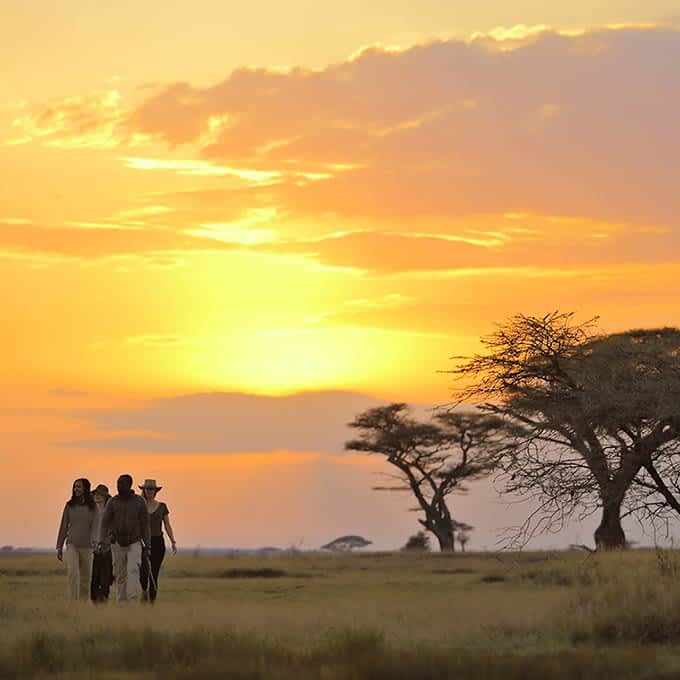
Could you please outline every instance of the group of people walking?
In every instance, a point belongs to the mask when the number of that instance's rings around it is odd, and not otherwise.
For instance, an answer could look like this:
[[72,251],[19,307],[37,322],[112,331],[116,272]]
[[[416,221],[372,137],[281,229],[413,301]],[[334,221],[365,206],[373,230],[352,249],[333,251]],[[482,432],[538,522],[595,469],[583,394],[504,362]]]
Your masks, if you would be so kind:
[[57,538],[57,559],[61,561],[66,557],[69,593],[70,600],[90,600],[96,604],[108,601],[111,584],[116,583],[116,598],[118,602],[136,601],[141,590],[141,601],[156,602],[159,574],[166,550],[163,528],[169,537],[173,554],[177,551],[176,543],[167,505],[155,498],[161,489],[153,479],[147,479],[140,487],[142,496],[134,492],[132,476],[125,474],[117,479],[117,495],[112,498],[105,484],[100,484],[92,491],[89,479],[81,478],[74,480],[71,497],[65,505]]

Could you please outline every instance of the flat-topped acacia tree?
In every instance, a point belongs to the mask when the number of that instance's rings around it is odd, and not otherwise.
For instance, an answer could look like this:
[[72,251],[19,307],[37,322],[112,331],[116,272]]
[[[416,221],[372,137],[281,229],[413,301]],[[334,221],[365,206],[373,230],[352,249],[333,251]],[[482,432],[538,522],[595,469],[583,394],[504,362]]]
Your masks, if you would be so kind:
[[621,523],[622,510],[629,500],[631,512],[636,510],[628,492],[643,474],[648,481],[654,470],[678,469],[675,461],[680,451],[680,330],[673,328],[649,329],[604,335],[594,332],[595,319],[578,325],[572,314],[555,312],[542,317],[515,316],[482,341],[486,351],[466,361],[453,372],[465,381],[460,393],[461,401],[483,402],[482,411],[503,418],[514,434],[500,461],[504,491],[534,500],[536,507],[516,536],[526,540],[539,531],[559,529],[567,519],[600,512],[600,522],[593,537],[598,548],[620,548],[626,543]]
[[453,551],[456,525],[447,503],[450,493],[465,491],[464,481],[483,477],[493,469],[500,440],[502,420],[495,416],[473,412],[438,412],[427,422],[418,421],[411,416],[405,403],[394,403],[387,406],[372,408],[360,414],[348,425],[358,432],[358,437],[347,442],[344,449],[382,455],[398,472],[390,476],[393,481],[389,486],[373,487],[378,490],[411,491],[419,505],[414,510],[423,511],[424,517],[418,521],[437,538],[441,552]]

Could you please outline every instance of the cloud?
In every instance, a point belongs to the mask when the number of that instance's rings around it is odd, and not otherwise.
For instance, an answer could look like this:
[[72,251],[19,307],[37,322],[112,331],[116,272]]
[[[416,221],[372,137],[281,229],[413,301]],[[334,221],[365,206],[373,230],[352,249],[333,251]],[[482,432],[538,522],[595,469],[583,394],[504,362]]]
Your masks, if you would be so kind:
[[49,390],[49,394],[54,396],[65,397],[84,397],[89,395],[90,393],[86,391],[64,388],[56,388]]
[[141,345],[160,348],[173,348],[181,346],[195,344],[192,339],[170,334],[146,334],[126,337],[123,342],[124,344],[137,346]]
[[[160,153],[118,156],[130,171],[184,175],[196,183],[191,189],[147,196],[150,206],[162,205],[169,213],[125,215],[71,222],[88,233],[6,223],[0,230],[0,251],[25,253],[32,251],[82,257],[143,253],[162,257],[198,250],[232,250],[300,257],[318,265],[388,275],[404,272],[454,272],[502,268],[595,267],[616,263],[673,261],[680,248],[680,195],[676,190],[680,153],[680,70],[680,30],[645,26],[557,33],[540,26],[506,29],[466,42],[450,39],[398,50],[371,47],[344,62],[315,70],[238,69],[213,87],[197,87],[185,82],[157,87],[133,109],[124,108],[115,89],[52,102],[41,108],[24,104],[16,126],[51,144],[100,135],[122,147],[141,139],[164,141],[171,150],[182,145],[183,158],[162,158]],[[500,50],[488,41],[513,47]]]
[[101,436],[90,439],[64,443],[63,446],[166,453],[236,453],[282,451],[342,453],[344,441],[349,438],[350,431],[346,426],[361,410],[384,403],[364,394],[349,392],[313,392],[280,397],[272,397],[233,393],[198,394],[153,400],[138,408],[82,411],[73,414],[96,428]]
[[56,98],[39,105],[24,104],[21,108],[21,114],[12,120],[12,125],[20,131],[20,136],[5,140],[6,145],[22,144],[37,140],[48,146],[70,149],[77,148],[114,148],[123,143],[133,145],[146,141],[148,136],[126,129],[125,125],[126,111],[122,105],[122,97],[118,90],[114,89],[92,91],[82,95]]
[[[0,255],[24,258],[101,259],[112,257],[137,257],[154,266],[175,266],[192,253],[215,253],[236,252],[253,256],[285,258],[308,266],[379,276],[418,274],[437,276],[448,273],[469,274],[490,271],[520,274],[522,270],[593,269],[619,264],[672,262],[680,248],[680,231],[667,227],[642,226],[560,216],[508,213],[501,215],[474,215],[441,223],[431,222],[427,231],[411,231],[405,226],[396,230],[357,229],[327,232],[317,236],[296,236],[284,231],[289,214],[272,207],[254,207],[241,213],[235,212],[230,220],[189,222],[200,217],[186,209],[175,210],[158,205],[120,211],[100,222],[74,221],[60,228],[13,221],[0,223]],[[228,216],[234,205],[215,213]],[[332,225],[337,219],[330,217],[325,220]],[[175,225],[164,223],[169,218],[175,221]]]
[[163,159],[136,157],[125,157],[121,159],[126,167],[139,170],[162,170],[175,172],[181,175],[194,176],[224,176],[235,177],[256,184],[270,182],[279,178],[281,174],[275,171],[260,171],[241,168],[232,168],[205,161],[197,160]]
[[[137,132],[165,140],[169,145],[197,144],[204,159],[232,166],[274,170],[284,168],[326,171],[331,164],[346,164],[353,169],[303,187],[283,184],[277,196],[287,209],[312,215],[329,210],[343,216],[364,216],[388,220],[399,216],[448,215],[529,210],[550,214],[585,215],[607,220],[627,220],[645,223],[677,224],[680,204],[675,190],[680,143],[675,124],[680,115],[680,32],[670,29],[634,27],[561,35],[545,31],[522,34],[522,45],[507,53],[489,49],[482,44],[444,41],[400,51],[366,50],[353,60],[315,71],[296,69],[286,73],[241,69],[213,87],[197,88],[186,83],[169,86],[142,102],[127,121]],[[218,130],[212,143],[200,146],[213,116],[226,116],[230,122]]]
[[258,248],[274,253],[301,256],[336,268],[353,268],[376,274],[394,274],[412,272],[435,272],[559,267],[578,268],[605,267],[609,265],[645,261],[665,262],[674,257],[680,247],[680,233],[669,229],[652,229],[566,217],[509,214],[501,216],[476,216],[459,224],[449,225],[450,233],[364,230],[329,234],[320,238],[279,240]]
[[0,224],[0,252],[19,256],[52,255],[67,258],[82,258],[93,259],[129,255],[152,254],[161,251],[193,251],[234,249],[231,245],[214,240],[208,247],[206,239],[194,237],[172,229],[131,227],[127,225],[118,226],[107,223],[73,222],[70,226],[58,227],[50,227],[35,225]]
[[13,226],[20,225],[27,225],[32,223],[31,219],[26,218],[10,217],[0,217],[0,224],[13,225]]

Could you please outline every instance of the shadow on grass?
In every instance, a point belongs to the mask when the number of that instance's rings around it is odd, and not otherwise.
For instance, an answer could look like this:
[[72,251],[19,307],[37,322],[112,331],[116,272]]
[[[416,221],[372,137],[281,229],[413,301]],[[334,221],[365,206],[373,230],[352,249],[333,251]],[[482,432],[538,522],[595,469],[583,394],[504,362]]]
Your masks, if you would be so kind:
[[507,580],[505,576],[497,574],[489,574],[482,577],[480,581],[484,583],[495,583],[504,582]]
[[272,568],[230,568],[232,569],[209,571],[204,573],[188,571],[172,571],[171,576],[175,578],[207,578],[230,579],[238,579],[261,578],[265,579],[278,578],[311,578],[312,574],[289,572],[282,569]]

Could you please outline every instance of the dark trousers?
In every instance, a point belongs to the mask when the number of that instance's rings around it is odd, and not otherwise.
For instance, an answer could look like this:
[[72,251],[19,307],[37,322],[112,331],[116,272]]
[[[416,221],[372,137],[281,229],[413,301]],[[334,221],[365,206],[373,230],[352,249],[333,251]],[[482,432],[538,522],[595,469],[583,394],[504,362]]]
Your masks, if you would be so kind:
[[112,552],[109,550],[100,554],[95,553],[93,557],[91,585],[91,600],[94,602],[104,602],[108,600],[110,587],[113,582],[113,575]]
[[145,560],[142,560],[140,572],[140,582],[143,590],[148,590],[149,594],[149,598],[151,602],[155,601],[157,594],[157,589],[154,585],[154,581],[157,587],[158,582],[160,568],[165,555],[166,549],[163,536],[151,536],[150,554],[151,572],[153,576],[153,582],[149,579],[148,568]]

